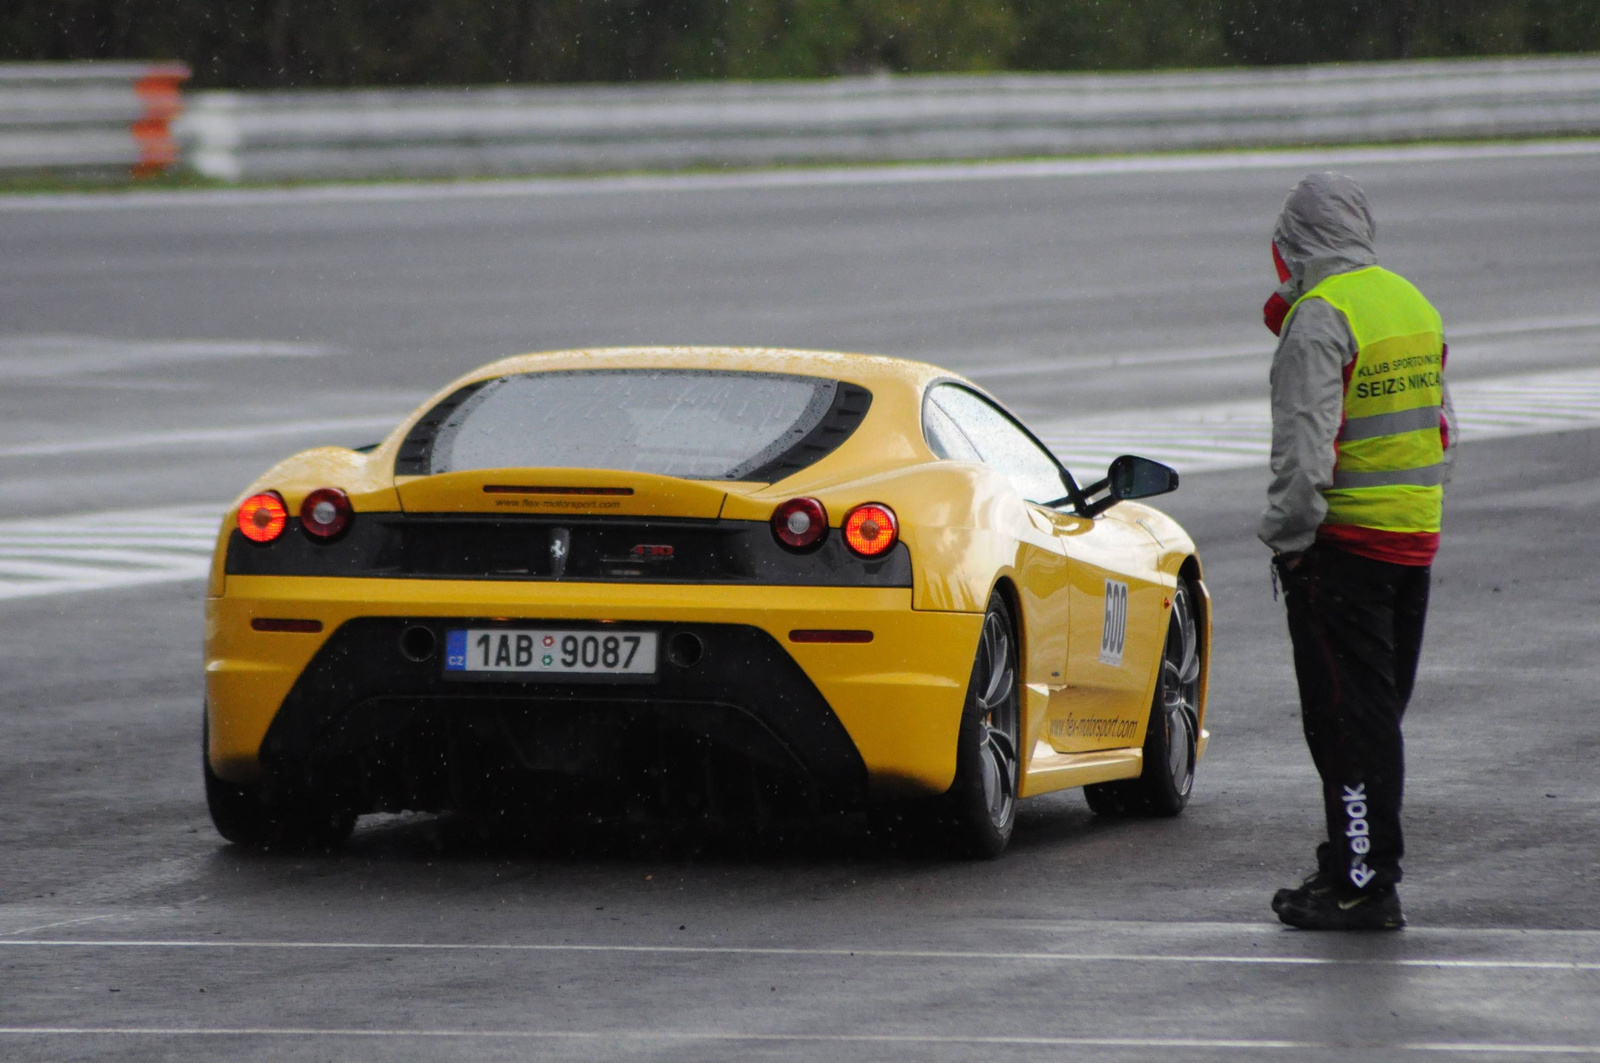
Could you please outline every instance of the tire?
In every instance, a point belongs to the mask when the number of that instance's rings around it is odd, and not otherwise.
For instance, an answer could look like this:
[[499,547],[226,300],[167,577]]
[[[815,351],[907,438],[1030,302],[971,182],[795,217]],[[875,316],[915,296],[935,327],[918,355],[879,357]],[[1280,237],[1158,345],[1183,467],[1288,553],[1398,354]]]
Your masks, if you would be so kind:
[[1016,629],[1004,598],[993,593],[985,613],[958,734],[956,774],[950,789],[941,797],[898,801],[870,806],[866,812],[873,833],[892,846],[980,859],[998,858],[1008,844],[1014,827],[1019,779],[1020,691],[1017,666]]
[[1184,809],[1192,791],[1196,762],[1200,678],[1202,670],[1193,595],[1186,580],[1180,579],[1172,597],[1172,607],[1157,686],[1143,748],[1143,771],[1137,779],[1085,786],[1085,796],[1091,809],[1100,816],[1141,815],[1164,817],[1176,816]]
[[202,762],[207,805],[214,827],[225,840],[244,847],[298,850],[325,850],[340,847],[352,833],[356,818],[354,812],[308,795],[293,800],[282,798],[269,800],[261,787],[235,784],[216,776],[209,762],[209,722],[206,718],[202,733]]
[[965,701],[959,733],[955,779],[943,800],[949,842],[959,854],[973,858],[996,858],[1005,850],[1014,828],[1020,776],[1021,701],[1015,624],[1005,598],[994,592],[986,610]]
[[207,756],[203,753],[204,786],[208,809],[215,829],[226,841],[243,846],[257,846],[266,842],[267,822],[264,807],[253,790],[224,781],[213,772]]

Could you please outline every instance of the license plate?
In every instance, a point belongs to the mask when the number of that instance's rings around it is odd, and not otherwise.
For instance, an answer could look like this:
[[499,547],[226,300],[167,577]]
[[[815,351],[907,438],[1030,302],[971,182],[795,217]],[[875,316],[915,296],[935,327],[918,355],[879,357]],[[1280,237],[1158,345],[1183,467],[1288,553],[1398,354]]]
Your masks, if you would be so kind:
[[447,631],[445,665],[446,673],[498,673],[602,675],[654,675],[657,670],[657,633],[652,631],[626,631],[497,628],[491,629],[455,629]]

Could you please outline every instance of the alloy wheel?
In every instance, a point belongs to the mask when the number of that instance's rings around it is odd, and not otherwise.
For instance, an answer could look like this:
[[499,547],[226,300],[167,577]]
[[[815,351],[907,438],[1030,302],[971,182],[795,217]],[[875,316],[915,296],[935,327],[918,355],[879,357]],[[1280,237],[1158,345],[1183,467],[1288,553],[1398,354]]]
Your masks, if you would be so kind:
[[1187,588],[1181,581],[1174,592],[1171,618],[1162,663],[1161,706],[1168,730],[1167,766],[1176,794],[1186,796],[1193,784],[1195,755],[1198,730],[1199,681],[1201,669],[1196,621]]
[[1016,808],[1019,761],[1018,755],[1020,715],[1012,637],[1003,616],[991,611],[985,618],[979,646],[978,711],[981,726],[980,759],[985,801],[991,823],[1002,830],[1009,824]]

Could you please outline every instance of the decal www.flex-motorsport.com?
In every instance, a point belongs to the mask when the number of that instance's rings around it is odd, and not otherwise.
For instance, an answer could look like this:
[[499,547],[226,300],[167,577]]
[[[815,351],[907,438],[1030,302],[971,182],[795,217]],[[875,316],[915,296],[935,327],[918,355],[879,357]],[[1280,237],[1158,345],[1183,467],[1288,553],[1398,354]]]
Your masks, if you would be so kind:
[[1105,598],[1102,637],[1099,659],[1104,664],[1121,667],[1126,636],[1128,607],[1128,584],[1108,579],[1105,582]]

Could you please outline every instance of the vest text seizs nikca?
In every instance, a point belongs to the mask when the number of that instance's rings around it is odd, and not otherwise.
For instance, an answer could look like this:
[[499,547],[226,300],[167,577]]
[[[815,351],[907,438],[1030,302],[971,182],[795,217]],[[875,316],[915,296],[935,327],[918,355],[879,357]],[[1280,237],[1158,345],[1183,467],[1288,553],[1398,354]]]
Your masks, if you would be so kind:
[[1444,350],[1441,317],[1424,296],[1403,277],[1376,266],[1328,277],[1293,304],[1285,329],[1304,300],[1320,298],[1344,314],[1359,351],[1345,373],[1343,420],[1336,442],[1336,463],[1331,487],[1323,492],[1329,508],[1317,539],[1360,555],[1402,564],[1428,565],[1436,552],[1441,522],[1444,474],[1442,424]]

